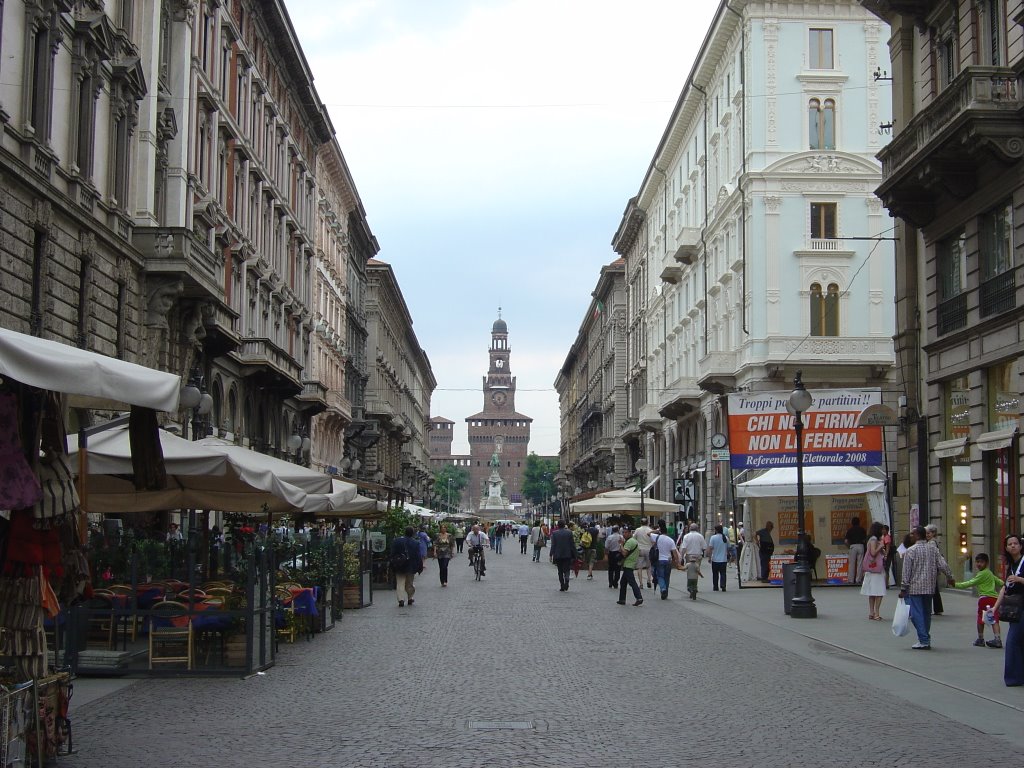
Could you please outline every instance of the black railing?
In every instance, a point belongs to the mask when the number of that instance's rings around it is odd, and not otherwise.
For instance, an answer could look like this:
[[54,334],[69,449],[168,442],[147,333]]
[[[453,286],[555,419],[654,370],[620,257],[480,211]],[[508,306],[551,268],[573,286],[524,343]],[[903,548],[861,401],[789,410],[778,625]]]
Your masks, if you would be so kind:
[[1009,270],[981,283],[979,294],[979,310],[981,318],[1007,311],[1015,307],[1015,295],[1016,291],[1014,270]]
[[962,293],[939,303],[937,308],[938,334],[942,335],[967,326],[967,293]]

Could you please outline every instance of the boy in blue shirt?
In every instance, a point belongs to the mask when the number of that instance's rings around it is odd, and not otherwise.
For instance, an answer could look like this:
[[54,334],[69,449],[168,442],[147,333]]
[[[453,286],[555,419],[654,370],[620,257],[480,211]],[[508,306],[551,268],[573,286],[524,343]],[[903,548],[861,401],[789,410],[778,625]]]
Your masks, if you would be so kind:
[[985,553],[979,553],[975,558],[976,574],[969,580],[961,582],[950,581],[950,585],[958,589],[976,587],[978,596],[977,613],[977,630],[978,636],[972,645],[980,647],[1002,648],[1000,628],[997,614],[992,625],[994,639],[988,642],[984,641],[985,614],[995,603],[1003,583],[989,568],[989,556]]

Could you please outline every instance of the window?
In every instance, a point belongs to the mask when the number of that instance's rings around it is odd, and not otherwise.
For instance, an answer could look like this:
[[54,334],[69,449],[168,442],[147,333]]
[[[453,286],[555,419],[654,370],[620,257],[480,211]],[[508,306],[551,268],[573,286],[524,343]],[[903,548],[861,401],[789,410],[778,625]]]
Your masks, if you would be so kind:
[[31,38],[29,55],[31,78],[27,88],[29,101],[28,115],[37,141],[45,145],[49,141],[53,69],[53,51],[51,45],[51,29],[47,26],[38,26]]
[[940,335],[967,326],[967,305],[964,290],[964,282],[966,274],[966,236],[962,231],[938,243],[937,249],[937,265],[939,289],[938,318],[938,331]]
[[810,288],[810,332],[812,336],[839,336],[839,289],[837,284],[831,282],[823,294],[821,283],[813,283]]
[[986,26],[989,63],[992,67],[1004,65],[1005,61],[1003,54],[1003,39],[1002,32],[1003,28],[1002,5],[1002,0],[989,0],[985,5]]
[[809,32],[809,69],[834,69],[833,44],[833,29],[812,28]]
[[979,235],[981,255],[981,280],[979,306],[982,317],[1008,310],[1015,306],[1015,286],[1012,239],[1013,226],[1011,201],[1007,201],[996,208],[984,214],[979,220]]
[[836,221],[837,217],[837,203],[810,203],[810,210],[811,219],[810,230],[812,239],[835,239],[837,235]]
[[808,103],[808,127],[809,149],[816,150],[832,150],[836,149],[835,138],[835,101],[831,99],[820,100],[813,97]]

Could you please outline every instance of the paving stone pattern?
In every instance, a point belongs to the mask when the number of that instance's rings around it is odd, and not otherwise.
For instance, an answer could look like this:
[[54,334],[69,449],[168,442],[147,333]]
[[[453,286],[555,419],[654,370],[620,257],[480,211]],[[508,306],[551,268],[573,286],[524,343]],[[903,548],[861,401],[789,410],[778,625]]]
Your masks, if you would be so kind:
[[439,588],[435,561],[419,578],[415,607],[398,608],[393,592],[376,592],[373,607],[349,612],[332,632],[282,647],[277,667],[249,679],[145,680],[73,711],[76,754],[59,759],[60,768],[217,766],[223,768],[350,766],[372,768],[471,768],[686,766],[721,768],[788,766],[946,766],[975,764],[980,755],[990,764],[1016,764],[1012,746],[720,623],[690,609],[681,580],[664,602],[648,589],[643,607],[619,606],[603,572],[574,580],[568,593],[559,593],[555,568],[547,562],[536,564],[510,546],[503,555],[489,555],[488,577],[476,584],[463,558],[452,562],[449,588]]

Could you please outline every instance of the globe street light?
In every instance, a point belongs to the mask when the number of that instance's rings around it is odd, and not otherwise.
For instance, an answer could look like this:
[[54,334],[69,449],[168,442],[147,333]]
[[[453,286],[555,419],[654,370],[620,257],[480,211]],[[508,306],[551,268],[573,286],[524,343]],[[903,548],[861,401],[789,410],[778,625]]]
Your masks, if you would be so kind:
[[813,404],[812,395],[805,389],[801,376],[803,371],[796,371],[793,390],[788,401],[788,410],[793,414],[796,441],[797,493],[797,515],[798,535],[796,559],[794,570],[795,590],[790,612],[791,618],[817,618],[817,612],[811,592],[811,568],[809,563],[805,519],[803,476],[803,425],[802,416]]

